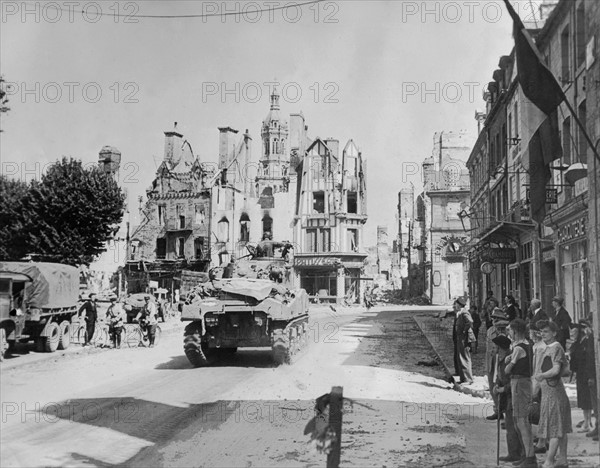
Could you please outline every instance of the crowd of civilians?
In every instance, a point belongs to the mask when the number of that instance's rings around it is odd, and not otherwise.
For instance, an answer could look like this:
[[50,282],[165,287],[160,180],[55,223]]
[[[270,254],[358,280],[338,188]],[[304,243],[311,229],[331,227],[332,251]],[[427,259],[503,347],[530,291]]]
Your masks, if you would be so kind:
[[[491,395],[494,402],[494,413],[486,418],[491,420],[504,419],[508,452],[501,460],[522,468],[537,467],[536,454],[547,453],[543,468],[567,468],[567,434],[572,433],[571,409],[562,378],[575,376],[577,393],[577,406],[583,410],[583,420],[575,426],[593,440],[598,441],[598,416],[595,359],[591,319],[582,319],[575,324],[564,306],[564,299],[557,296],[552,299],[552,310],[543,311],[540,299],[532,299],[528,311],[521,311],[512,295],[506,295],[503,308],[490,290],[480,312],[474,304],[466,311],[466,300],[459,298],[453,303],[454,319],[453,335],[455,372],[463,384],[473,383],[471,353],[478,353],[479,329],[485,323],[486,332],[485,369]],[[532,425],[537,426],[537,433],[533,432]]]

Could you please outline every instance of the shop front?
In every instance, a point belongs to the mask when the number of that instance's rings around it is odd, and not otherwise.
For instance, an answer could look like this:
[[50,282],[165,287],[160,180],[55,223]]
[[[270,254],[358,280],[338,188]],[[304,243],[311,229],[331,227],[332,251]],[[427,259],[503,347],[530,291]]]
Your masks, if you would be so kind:
[[564,306],[570,314],[575,323],[589,314],[589,278],[587,254],[587,213],[583,214],[579,213],[559,223],[556,235],[558,258],[557,274],[559,279],[560,293],[565,299]]
[[487,295],[487,291],[491,291],[496,298],[502,302],[507,295],[512,295],[523,310],[527,310],[530,302],[535,295],[535,265],[533,225],[526,223],[515,223],[503,222],[482,237],[476,245],[469,251],[470,281],[470,294],[476,305],[482,305]]
[[361,271],[366,254],[343,255],[343,254],[327,256],[315,254],[295,254],[294,259],[294,268],[300,281],[300,287],[306,290],[310,298],[315,302],[350,303],[359,303],[363,296],[361,284]]

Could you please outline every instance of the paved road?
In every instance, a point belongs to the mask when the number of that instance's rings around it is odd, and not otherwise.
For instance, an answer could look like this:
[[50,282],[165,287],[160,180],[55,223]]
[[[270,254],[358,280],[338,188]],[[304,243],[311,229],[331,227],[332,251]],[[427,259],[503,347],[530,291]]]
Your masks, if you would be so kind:
[[[313,414],[314,399],[337,385],[344,386],[344,395],[355,401],[347,403],[344,416],[343,466],[396,466],[407,462],[424,466],[461,461],[469,457],[465,434],[471,431],[481,436],[482,418],[490,408],[485,401],[448,390],[446,383],[434,377],[440,370],[417,366],[418,360],[431,360],[431,353],[409,316],[416,310],[359,312],[355,310],[339,313],[329,308],[319,308],[310,314],[311,346],[294,365],[274,367],[268,350],[240,350],[236,356],[212,368],[192,369],[182,351],[181,333],[167,334],[157,348],[110,350],[69,359],[41,362],[25,367],[2,370],[1,388],[2,418],[0,465],[5,466],[322,466],[325,458],[313,450],[302,430]],[[494,427],[488,424],[482,427],[491,435]]]

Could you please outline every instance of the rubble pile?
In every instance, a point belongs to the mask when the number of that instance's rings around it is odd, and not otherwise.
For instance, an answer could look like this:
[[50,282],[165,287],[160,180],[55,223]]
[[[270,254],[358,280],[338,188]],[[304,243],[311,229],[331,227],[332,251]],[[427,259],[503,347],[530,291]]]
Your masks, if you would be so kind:
[[405,297],[406,293],[401,290],[387,290],[379,292],[376,298],[377,302],[384,303],[399,305],[431,305],[431,301],[427,296],[423,295],[409,298]]

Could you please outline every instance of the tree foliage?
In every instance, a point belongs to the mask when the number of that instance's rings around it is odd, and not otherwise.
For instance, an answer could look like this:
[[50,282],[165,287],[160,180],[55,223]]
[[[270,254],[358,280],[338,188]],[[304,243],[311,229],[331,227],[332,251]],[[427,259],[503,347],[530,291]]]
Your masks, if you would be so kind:
[[28,191],[28,184],[18,180],[12,180],[3,175],[0,175],[0,259],[17,259],[23,257],[26,253],[27,249],[25,243],[25,238],[23,208],[23,203]]
[[[16,236],[1,239],[0,255],[13,259],[21,258],[25,254],[33,254],[47,260],[75,265],[88,264],[105,249],[105,244],[117,231],[123,215],[125,196],[116,182],[97,167],[85,169],[80,161],[64,158],[49,168],[40,181],[33,181],[27,188],[25,195],[19,200],[21,215],[16,215],[10,233],[22,226],[21,232]],[[12,198],[19,198],[17,193]]]
[[[0,114],[3,113],[7,113],[10,109],[7,105],[9,101],[7,97],[7,92],[8,86],[5,85],[6,82],[4,78],[0,74]],[[4,131],[0,127],[0,132]]]

